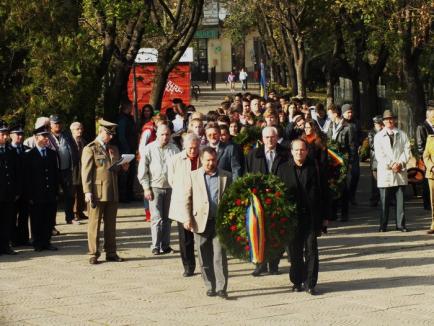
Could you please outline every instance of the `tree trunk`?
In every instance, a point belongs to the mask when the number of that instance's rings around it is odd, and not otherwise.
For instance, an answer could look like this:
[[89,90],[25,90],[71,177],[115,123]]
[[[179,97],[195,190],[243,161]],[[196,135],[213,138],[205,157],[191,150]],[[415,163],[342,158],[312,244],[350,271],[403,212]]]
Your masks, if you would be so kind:
[[288,87],[289,86],[288,84],[287,71],[285,63],[280,65],[281,69],[280,68],[281,72],[283,85],[284,87]]
[[420,56],[418,51],[413,53],[413,55],[404,55],[403,62],[403,70],[404,78],[406,86],[407,100],[413,112],[415,119],[415,123],[422,123],[425,119],[425,105],[426,107],[423,85],[419,77],[419,60]]
[[361,105],[360,94],[359,81],[357,77],[351,79],[352,85],[352,104],[353,112],[356,114],[354,115],[360,118],[361,114],[361,110],[360,109]]
[[300,59],[295,61],[295,69],[297,81],[297,88],[298,92],[297,93],[297,97],[302,98],[306,98],[306,85],[304,75],[304,53],[300,55]]
[[104,117],[113,122],[119,112],[119,108],[121,101],[123,97],[127,97],[127,87],[128,79],[131,68],[127,63],[116,60],[116,63],[114,67],[113,76],[110,87],[107,91],[105,95],[106,96],[105,100]]
[[334,104],[334,95],[335,97],[334,91],[334,87],[336,83],[336,77],[335,79],[330,69],[326,68],[326,107],[327,109],[330,105]]
[[296,74],[294,64],[294,62],[292,58],[291,57],[288,61],[287,59],[287,70],[289,78],[290,87],[291,91],[293,97],[294,96],[297,94],[298,94],[298,87]]
[[274,63],[271,63],[270,66],[270,81],[273,82],[275,81],[275,76]]
[[156,111],[160,111],[161,109],[162,102],[164,93],[170,70],[162,69],[158,66],[157,69],[155,73],[155,77],[154,77],[152,90],[150,98],[150,103],[154,108]]
[[377,85],[378,79],[375,81],[368,78],[370,76],[365,76],[362,81],[363,85],[363,94],[361,104],[361,108],[359,117],[362,128],[369,128],[372,124],[372,118],[380,113],[380,105],[377,90]]

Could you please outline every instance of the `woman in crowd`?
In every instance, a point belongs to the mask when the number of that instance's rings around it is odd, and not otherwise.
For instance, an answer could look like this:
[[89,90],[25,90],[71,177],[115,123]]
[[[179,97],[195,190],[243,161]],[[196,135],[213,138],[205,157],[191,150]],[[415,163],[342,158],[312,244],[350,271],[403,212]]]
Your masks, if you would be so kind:
[[321,133],[316,124],[313,120],[309,119],[305,121],[304,130],[303,135],[302,133],[301,139],[305,140],[308,145],[309,152],[307,156],[316,161],[320,169],[326,169],[327,167],[328,154],[327,153],[327,141],[325,135]]

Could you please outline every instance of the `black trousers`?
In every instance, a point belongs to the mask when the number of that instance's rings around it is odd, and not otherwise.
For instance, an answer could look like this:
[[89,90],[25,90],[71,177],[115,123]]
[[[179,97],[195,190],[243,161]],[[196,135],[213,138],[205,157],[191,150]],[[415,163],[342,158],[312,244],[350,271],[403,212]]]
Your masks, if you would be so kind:
[[54,226],[53,221],[55,221],[57,209],[57,202],[46,202],[44,203],[36,203],[30,204],[30,213],[31,227],[33,242],[33,246],[36,248],[43,248],[49,245],[51,237],[52,230]]
[[13,218],[14,210],[14,202],[0,202],[1,209],[0,226],[0,253],[10,248],[11,232],[11,226]]
[[60,186],[63,192],[64,200],[65,219],[68,223],[68,221],[72,221],[74,218],[73,208],[74,200],[73,194],[72,171],[68,169],[66,170],[60,170]]
[[380,194],[379,189],[377,185],[377,171],[371,171],[371,194],[370,201],[373,202],[377,202],[377,204],[380,200]]
[[360,176],[360,164],[358,154],[357,156],[352,163],[352,167],[350,173],[350,178],[348,190],[349,190],[349,199],[351,200],[355,200],[356,193]]
[[344,221],[348,219],[349,205],[349,193],[347,185],[345,181],[344,184],[342,188],[342,194],[340,198],[336,200],[332,200],[331,202],[331,206],[332,212],[331,211],[332,220],[335,220],[337,217],[338,208],[340,207],[341,209],[341,217]]
[[429,188],[428,179],[424,178],[422,185],[423,189],[422,194],[423,199],[423,203],[424,209],[429,210],[431,209],[431,205],[430,192]]
[[196,265],[194,249],[194,234],[183,227],[183,224],[178,222],[178,226],[179,244],[181,257],[185,272],[194,272]]
[[11,229],[11,240],[13,244],[18,245],[27,244],[29,240],[29,210],[28,201],[22,196],[15,202],[14,209],[14,213],[12,218]]
[[303,282],[307,288],[313,288],[317,285],[319,266],[319,258],[317,240],[316,234],[314,230],[304,230],[298,229],[296,235],[289,244],[291,265],[289,274],[290,280],[294,285],[301,285]]
[[124,202],[134,200],[134,193],[133,188],[135,179],[137,175],[136,164],[135,160],[132,160],[127,171],[120,170],[118,174],[118,179],[119,201]]

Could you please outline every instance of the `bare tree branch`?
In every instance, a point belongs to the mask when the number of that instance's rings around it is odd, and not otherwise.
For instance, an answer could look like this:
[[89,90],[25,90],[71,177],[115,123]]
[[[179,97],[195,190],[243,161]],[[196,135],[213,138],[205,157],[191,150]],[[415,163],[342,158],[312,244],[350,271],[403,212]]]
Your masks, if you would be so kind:
[[164,0],[157,0],[160,4],[162,7],[164,11],[170,19],[171,20],[173,25],[176,25],[176,21],[170,9],[167,5]]

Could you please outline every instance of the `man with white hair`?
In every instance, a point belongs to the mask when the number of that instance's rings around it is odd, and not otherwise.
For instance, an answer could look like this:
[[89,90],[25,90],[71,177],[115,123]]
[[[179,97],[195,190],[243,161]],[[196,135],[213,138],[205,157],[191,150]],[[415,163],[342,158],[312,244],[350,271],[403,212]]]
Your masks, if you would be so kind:
[[157,140],[145,147],[144,156],[141,156],[138,169],[138,179],[144,190],[144,197],[149,201],[151,214],[152,253],[155,255],[170,253],[172,250],[170,246],[170,221],[168,217],[172,191],[168,179],[168,162],[170,158],[179,152],[179,150],[176,145],[170,142],[171,131],[167,125],[160,125],[157,130]]
[[191,172],[201,167],[199,156],[200,139],[196,134],[191,132],[184,137],[184,150],[170,158],[168,165],[168,179],[169,183],[172,188],[172,193],[169,214],[169,218],[178,222],[178,228],[180,252],[184,270],[183,276],[188,277],[194,275],[194,271],[196,266],[194,251],[194,234],[189,230],[185,230],[183,223],[187,217],[181,215],[187,199],[187,191],[186,186],[190,180]]
[[[278,130],[274,127],[267,126],[262,131],[263,146],[251,150],[246,158],[246,173],[260,173],[277,175],[278,172],[283,165],[288,162],[290,152],[278,143]],[[278,266],[280,258],[269,260],[269,270],[266,263],[257,265],[256,268],[252,274],[254,276],[258,276],[268,270],[271,275],[275,275],[278,274]]]
[[[34,127],[34,129],[38,129],[44,126],[48,128],[50,127],[50,119],[47,117],[38,117],[36,120]],[[32,136],[25,139],[24,141],[24,145],[29,147],[32,148],[36,147],[36,143],[35,138],[32,134]],[[55,148],[54,146],[49,139],[47,146],[47,148],[49,148],[53,150],[55,150]]]

